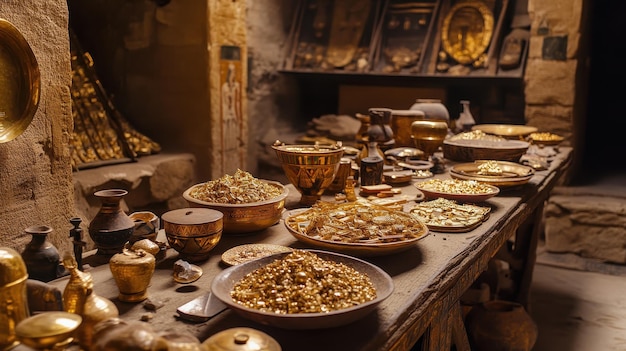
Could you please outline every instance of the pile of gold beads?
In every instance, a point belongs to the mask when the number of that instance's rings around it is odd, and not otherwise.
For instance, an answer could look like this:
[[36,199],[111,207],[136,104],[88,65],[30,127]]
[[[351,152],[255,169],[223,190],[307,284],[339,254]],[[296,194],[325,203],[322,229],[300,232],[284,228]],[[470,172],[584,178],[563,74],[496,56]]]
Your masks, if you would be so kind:
[[506,139],[502,137],[486,133],[480,130],[474,130],[467,132],[463,132],[450,137],[450,140],[477,140],[498,141],[505,141]]
[[432,179],[416,183],[416,187],[426,190],[443,193],[454,194],[475,195],[492,193],[494,189],[490,185],[473,180],[443,179]]
[[274,198],[278,196],[282,193],[282,189],[255,178],[248,172],[238,169],[234,175],[226,175],[216,180],[209,181],[193,188],[190,193],[191,197],[202,201],[215,203],[238,204],[257,202]]
[[528,137],[529,139],[537,141],[558,141],[563,140],[563,137],[559,136],[559,135],[548,132],[534,132],[536,133],[531,133]]
[[248,308],[276,314],[321,313],[344,309],[376,299],[376,289],[368,276],[344,264],[323,259],[314,253],[303,250],[295,250],[287,255],[249,273],[234,285],[231,291],[233,301]]
[[478,165],[478,172],[476,172],[480,175],[495,176],[500,176],[504,173],[498,162],[494,160],[489,160],[487,161],[482,163]]
[[418,203],[408,211],[429,226],[446,227],[468,227],[481,222],[490,211],[489,207],[482,207],[470,204],[459,204],[455,201],[442,198],[437,198],[439,199]]

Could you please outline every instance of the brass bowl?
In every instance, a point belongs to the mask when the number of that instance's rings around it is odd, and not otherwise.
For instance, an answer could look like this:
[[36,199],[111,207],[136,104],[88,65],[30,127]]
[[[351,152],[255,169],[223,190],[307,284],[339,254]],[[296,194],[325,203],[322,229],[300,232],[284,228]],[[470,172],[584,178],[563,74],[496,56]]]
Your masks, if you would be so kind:
[[207,208],[185,208],[166,212],[161,216],[163,228],[168,242],[171,247],[178,252],[183,259],[194,262],[208,259],[210,251],[217,245],[221,238],[223,230],[223,214],[219,211]]
[[520,158],[526,153],[530,145],[528,142],[519,140],[504,140],[500,141],[486,140],[467,140],[462,139],[458,140],[445,140],[443,144],[443,152],[444,158],[455,161],[497,160],[502,161],[519,162]]
[[343,150],[341,146],[337,145],[285,145],[277,143],[271,146],[275,151],[277,156],[288,179],[301,194],[300,204],[305,205],[311,205],[320,199],[325,190],[331,185],[339,167],[340,161],[343,155]]
[[191,207],[198,208],[206,208],[216,210],[223,214],[224,233],[235,234],[250,233],[260,231],[277,223],[280,219],[284,210],[284,203],[289,191],[286,187],[278,182],[266,180],[261,180],[280,189],[281,191],[280,195],[268,200],[241,204],[233,204],[209,202],[203,201],[195,198],[190,195],[194,187],[201,186],[203,183],[192,186],[183,193],[183,196]]
[[72,341],[72,335],[82,322],[82,317],[76,314],[62,311],[46,311],[29,317],[18,323],[15,329],[17,338],[24,344],[35,349],[47,349],[52,348],[56,345],[68,343]]

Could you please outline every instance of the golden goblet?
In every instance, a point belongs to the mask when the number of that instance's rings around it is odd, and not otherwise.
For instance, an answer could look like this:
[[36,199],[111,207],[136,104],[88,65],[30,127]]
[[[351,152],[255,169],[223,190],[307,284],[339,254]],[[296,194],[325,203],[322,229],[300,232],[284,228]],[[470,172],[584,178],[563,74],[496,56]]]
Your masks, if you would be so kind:
[[285,145],[277,140],[272,147],[275,151],[285,173],[289,180],[301,194],[300,204],[307,206],[314,204],[331,184],[338,170],[343,151],[341,145]]
[[427,160],[435,153],[440,146],[442,146],[448,131],[448,125],[445,121],[427,120],[418,120],[411,123],[411,137],[416,147],[424,152],[424,158]]

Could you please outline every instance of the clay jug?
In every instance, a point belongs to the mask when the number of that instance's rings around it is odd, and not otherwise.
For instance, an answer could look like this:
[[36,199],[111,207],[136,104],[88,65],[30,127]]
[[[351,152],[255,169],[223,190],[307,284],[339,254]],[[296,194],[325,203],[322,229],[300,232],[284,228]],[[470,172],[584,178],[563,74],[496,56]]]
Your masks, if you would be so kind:
[[376,141],[383,152],[395,146],[395,142],[393,130],[391,126],[392,110],[387,108],[370,108],[369,111],[370,121],[370,125],[367,133],[369,142]]
[[89,234],[98,250],[97,254],[109,256],[122,252],[124,246],[131,236],[133,232],[135,224],[133,220],[122,210],[120,204],[122,199],[128,192],[122,189],[110,189],[95,192],[94,196],[100,198],[102,204],[100,209],[89,225]]
[[417,99],[415,103],[410,107],[410,110],[418,110],[424,112],[426,120],[439,120],[444,121],[449,124],[450,119],[449,112],[446,106],[438,99]]
[[47,236],[54,230],[50,227],[45,225],[37,225],[28,227],[24,231],[31,236],[31,240],[26,246],[21,255],[26,265],[30,279],[48,282],[55,279],[59,276],[61,271],[60,267],[60,256],[56,247],[48,241]]
[[472,350],[479,351],[530,351],[536,342],[538,332],[536,324],[534,322],[521,304],[514,302],[499,300],[492,300],[475,306],[468,314],[466,318],[466,324],[468,336]]

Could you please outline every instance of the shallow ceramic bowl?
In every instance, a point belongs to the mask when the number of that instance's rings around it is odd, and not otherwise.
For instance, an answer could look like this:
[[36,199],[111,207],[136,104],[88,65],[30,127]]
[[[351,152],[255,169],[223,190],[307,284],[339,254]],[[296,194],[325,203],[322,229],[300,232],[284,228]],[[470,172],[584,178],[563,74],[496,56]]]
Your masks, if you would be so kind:
[[55,345],[65,343],[71,341],[72,335],[82,322],[82,317],[76,314],[60,311],[47,311],[29,317],[19,322],[15,328],[15,332],[18,339],[24,344],[35,349],[52,349]]
[[467,140],[461,139],[459,140],[445,140],[443,144],[443,154],[446,159],[457,161],[495,160],[504,161],[518,162],[528,149],[530,145],[528,142],[519,140],[505,140],[501,141],[485,140]]
[[345,264],[361,273],[368,275],[376,290],[377,295],[375,299],[349,308],[322,313],[305,313],[283,314],[271,313],[245,307],[233,301],[230,294],[234,286],[238,282],[247,274],[289,254],[288,252],[268,256],[227,268],[217,275],[213,280],[211,288],[213,295],[226,304],[231,309],[243,317],[261,324],[286,329],[319,329],[336,327],[351,323],[364,317],[375,310],[380,303],[390,296],[394,288],[393,282],[390,276],[380,268],[368,262],[346,255],[324,251],[309,250],[323,259]]
[[450,169],[450,176],[454,179],[469,180],[473,180],[503,188],[508,187],[513,187],[525,184],[534,176],[535,172],[533,168],[513,162],[501,161],[496,161],[498,167],[502,170],[502,174],[496,175],[489,175],[481,174],[479,166],[488,161],[484,160],[479,160],[471,163],[463,163],[455,165]]
[[191,207],[196,207],[213,209],[222,212],[224,216],[224,233],[233,234],[239,234],[256,232],[276,224],[280,219],[284,210],[285,199],[290,192],[285,186],[278,182],[266,180],[261,180],[281,190],[281,194],[271,199],[262,201],[242,204],[232,204],[208,202],[193,198],[190,194],[193,188],[199,186],[203,185],[203,183],[192,186],[183,193],[183,196]]

